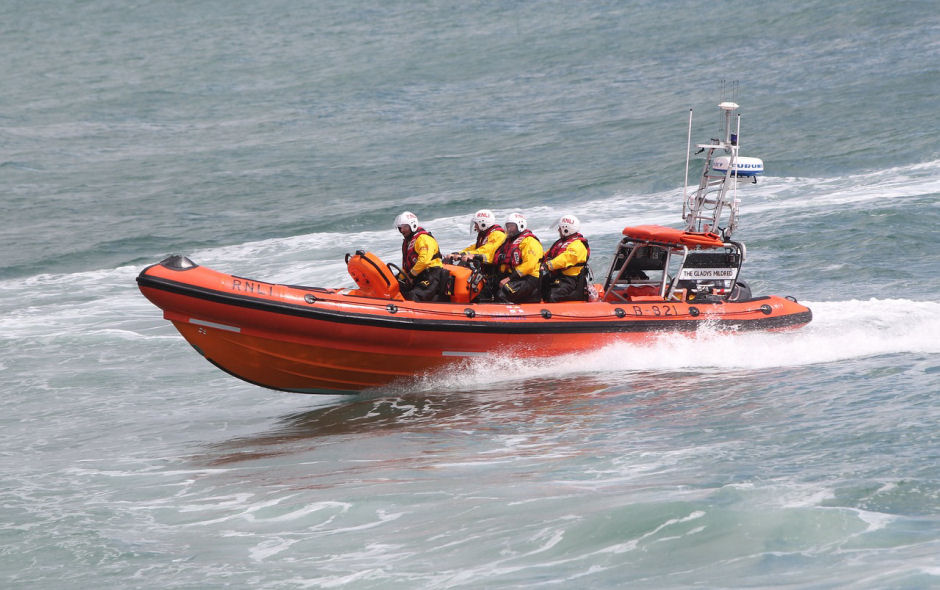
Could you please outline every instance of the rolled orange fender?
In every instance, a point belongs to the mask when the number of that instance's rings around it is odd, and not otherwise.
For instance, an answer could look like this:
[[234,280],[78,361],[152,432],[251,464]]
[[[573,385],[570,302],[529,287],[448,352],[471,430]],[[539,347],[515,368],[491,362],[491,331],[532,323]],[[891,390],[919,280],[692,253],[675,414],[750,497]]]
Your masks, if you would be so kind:
[[629,226],[623,229],[623,235],[636,240],[644,240],[663,243],[690,246],[700,246],[718,248],[725,246],[719,235],[709,232],[704,233],[688,232],[674,228],[655,225]]

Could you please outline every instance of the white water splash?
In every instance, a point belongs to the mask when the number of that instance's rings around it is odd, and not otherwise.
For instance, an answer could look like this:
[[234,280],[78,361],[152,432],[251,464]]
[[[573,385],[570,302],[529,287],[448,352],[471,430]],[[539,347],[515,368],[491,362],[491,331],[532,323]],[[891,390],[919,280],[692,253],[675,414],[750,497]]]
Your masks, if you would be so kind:
[[729,370],[757,370],[837,362],[874,356],[907,353],[940,354],[940,302],[871,299],[867,301],[803,302],[814,311],[813,323],[795,331],[730,333],[703,330],[692,336],[664,334],[647,344],[616,343],[590,352],[539,360],[510,358],[476,359],[461,373],[435,376],[425,385],[430,388],[482,388],[511,379],[516,380],[653,371],[686,371],[705,373]]

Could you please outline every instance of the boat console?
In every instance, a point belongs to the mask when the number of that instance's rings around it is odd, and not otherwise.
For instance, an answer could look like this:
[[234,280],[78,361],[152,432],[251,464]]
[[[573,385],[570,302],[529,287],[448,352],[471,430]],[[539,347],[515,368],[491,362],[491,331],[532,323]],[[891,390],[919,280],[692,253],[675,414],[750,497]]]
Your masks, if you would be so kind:
[[[690,250],[688,245],[675,241],[673,228],[662,228],[664,236],[659,239],[652,235],[645,239],[626,237],[620,241],[603,286],[603,301],[616,302],[646,301],[652,298],[671,301],[736,301],[750,296],[750,291],[738,278],[744,258],[744,245],[736,242],[715,243],[707,247],[699,245]],[[632,228],[626,228],[623,233],[628,234]]]

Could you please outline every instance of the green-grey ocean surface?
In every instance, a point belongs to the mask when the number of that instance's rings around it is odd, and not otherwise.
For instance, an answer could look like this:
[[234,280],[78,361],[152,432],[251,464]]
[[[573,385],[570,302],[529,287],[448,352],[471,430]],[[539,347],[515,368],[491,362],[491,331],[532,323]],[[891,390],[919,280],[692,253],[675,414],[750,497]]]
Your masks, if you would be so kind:
[[[0,587],[37,589],[390,588],[940,588],[940,53],[940,15],[934,2],[468,2],[44,0],[0,3],[0,408]],[[745,275],[756,294],[793,295],[813,309],[814,321],[799,332],[662,338],[646,347],[616,346],[549,361],[494,359],[353,398],[271,392],[236,380],[206,363],[137,291],[134,279],[141,268],[177,251],[225,272],[292,284],[351,287],[342,254],[365,247],[394,262],[401,241],[391,221],[403,208],[414,211],[448,251],[469,244],[469,216],[480,207],[525,212],[535,233],[551,243],[550,223],[568,211],[580,216],[602,272],[624,225],[680,223],[687,116],[695,108],[694,141],[716,135],[721,81],[739,80],[743,154],[764,158],[767,177],[741,188],[741,239],[749,245]]]

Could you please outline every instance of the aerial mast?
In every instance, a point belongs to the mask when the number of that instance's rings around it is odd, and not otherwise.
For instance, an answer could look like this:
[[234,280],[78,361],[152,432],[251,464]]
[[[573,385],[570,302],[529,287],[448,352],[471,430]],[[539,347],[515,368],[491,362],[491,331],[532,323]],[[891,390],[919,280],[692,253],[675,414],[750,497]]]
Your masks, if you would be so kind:
[[[735,113],[740,106],[732,100],[723,100],[719,105],[722,127],[719,139],[712,138],[710,143],[697,145],[697,154],[705,152],[705,159],[698,187],[693,193],[689,193],[687,182],[684,191],[683,217],[686,224],[685,230],[689,232],[718,234],[725,240],[729,239],[737,227],[738,200],[737,195],[737,181],[746,177],[756,182],[756,175],[763,172],[763,162],[758,158],[747,158],[739,156],[740,114]],[[692,119],[690,111],[689,130],[690,135]]]

